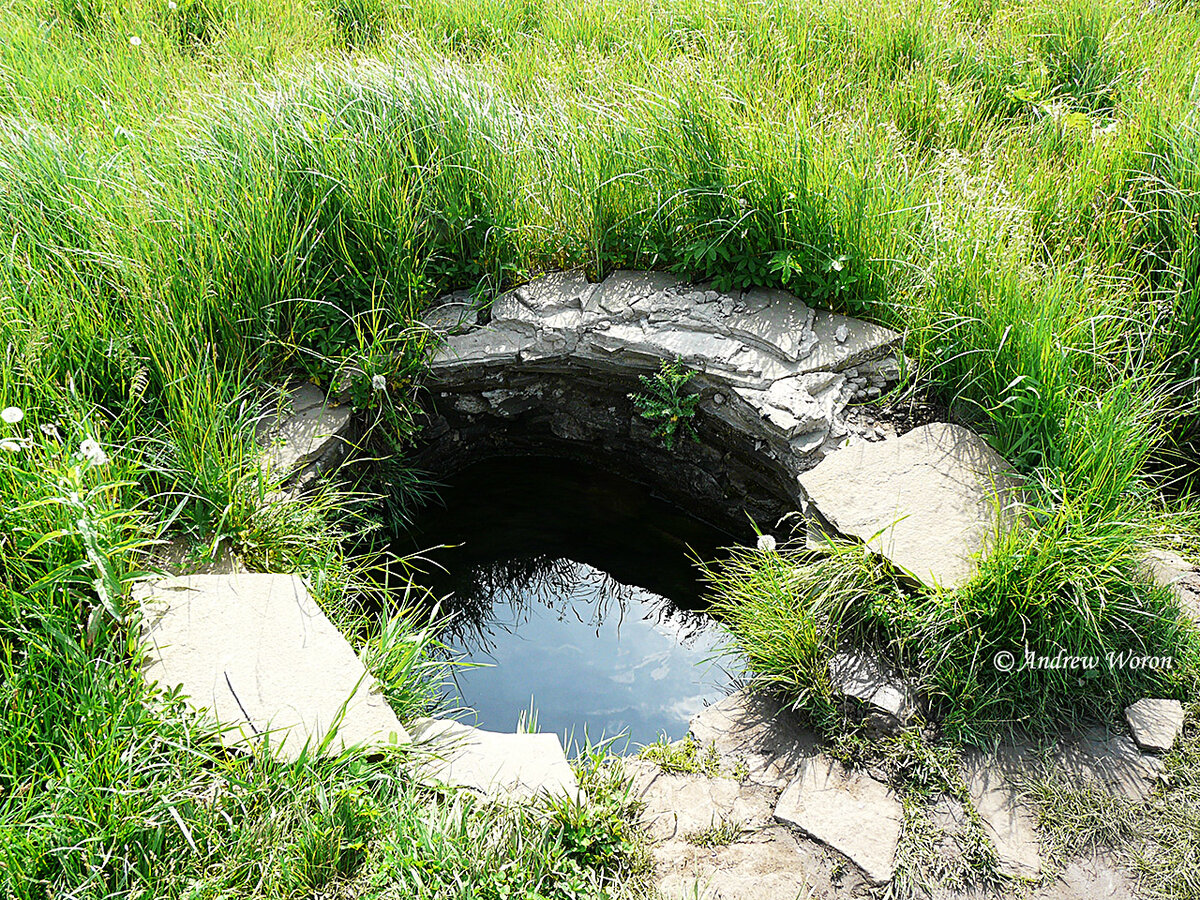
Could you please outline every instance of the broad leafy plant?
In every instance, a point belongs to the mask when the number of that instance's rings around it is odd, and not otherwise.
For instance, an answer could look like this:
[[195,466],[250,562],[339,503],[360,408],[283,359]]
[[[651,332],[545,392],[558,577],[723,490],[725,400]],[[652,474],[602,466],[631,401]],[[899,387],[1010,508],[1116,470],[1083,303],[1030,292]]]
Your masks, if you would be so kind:
[[674,449],[677,438],[682,435],[698,442],[699,438],[692,421],[700,394],[684,394],[683,390],[694,374],[684,368],[680,359],[676,358],[674,362],[662,361],[658,372],[653,375],[644,375],[639,377],[647,392],[635,392],[628,395],[643,418],[655,424],[654,434],[662,439],[668,451]]

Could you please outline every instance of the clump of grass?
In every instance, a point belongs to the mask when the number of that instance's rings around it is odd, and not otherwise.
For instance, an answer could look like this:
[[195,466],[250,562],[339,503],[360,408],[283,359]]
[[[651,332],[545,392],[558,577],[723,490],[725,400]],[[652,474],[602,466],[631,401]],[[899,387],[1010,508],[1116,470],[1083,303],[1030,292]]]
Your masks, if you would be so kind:
[[704,576],[711,589],[711,610],[729,630],[758,687],[779,694],[815,720],[830,725],[844,721],[829,682],[829,662],[842,640],[868,637],[867,616],[878,591],[878,564],[859,547],[830,545],[834,552],[828,556],[813,555],[785,544],[774,550],[735,550],[721,563],[704,567]]
[[680,741],[671,742],[664,736],[655,742],[642,747],[636,757],[654,762],[667,774],[699,774],[708,777],[716,777],[722,774],[721,758],[714,744],[702,747],[692,736],[688,735]]
[[684,838],[687,843],[706,848],[712,848],[729,845],[738,839],[745,832],[743,827],[740,823],[724,820],[707,828],[685,834]]

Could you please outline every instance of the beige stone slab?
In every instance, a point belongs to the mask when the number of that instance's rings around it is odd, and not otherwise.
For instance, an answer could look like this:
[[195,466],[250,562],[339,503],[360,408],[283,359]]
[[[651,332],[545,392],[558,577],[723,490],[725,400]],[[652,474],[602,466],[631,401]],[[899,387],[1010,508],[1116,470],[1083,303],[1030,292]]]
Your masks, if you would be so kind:
[[314,751],[337,726],[327,749],[333,753],[353,744],[374,747],[408,743],[409,737],[352,648],[315,603],[298,575],[236,573],[195,575],[141,583],[134,593],[144,612],[143,639],[150,661],[144,677],[166,688],[179,686],[193,709],[202,710],[226,729],[221,738],[228,746],[258,751],[264,744],[278,757],[294,761],[307,743]]
[[654,846],[653,856],[659,871],[658,889],[666,900],[830,900],[841,898],[870,896],[863,880],[853,871],[841,872],[845,865],[814,843],[800,840],[785,827],[776,825],[724,846],[699,847],[678,839]]
[[953,589],[968,580],[975,571],[974,556],[984,553],[998,526],[997,516],[1015,500],[1020,483],[1006,462],[979,437],[957,425],[937,423],[917,428],[893,440],[859,443],[836,452],[799,478],[800,485],[816,510],[839,532],[857,538],[923,583]]
[[690,733],[702,745],[713,744],[724,759],[740,762],[746,766],[749,781],[781,790],[793,780],[804,762],[816,753],[817,737],[776,701],[742,689],[695,715],[690,722]]
[[499,733],[487,731],[449,720],[425,718],[412,723],[412,732],[416,749],[426,756],[418,769],[419,778],[428,783],[467,788],[478,792],[491,800],[527,800],[539,795],[580,797],[576,778],[556,734]]
[[775,811],[776,820],[794,826],[849,858],[874,884],[885,884],[892,879],[895,868],[894,858],[903,821],[903,808],[891,789],[861,771],[849,771],[836,761],[820,756],[806,761],[798,777],[783,790]]

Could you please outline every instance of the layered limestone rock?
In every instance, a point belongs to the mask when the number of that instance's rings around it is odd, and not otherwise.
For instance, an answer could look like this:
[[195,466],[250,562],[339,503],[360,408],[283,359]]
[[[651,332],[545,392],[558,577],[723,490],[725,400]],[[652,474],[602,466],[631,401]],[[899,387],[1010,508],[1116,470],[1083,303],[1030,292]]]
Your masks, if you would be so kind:
[[[486,324],[475,323],[460,297],[449,297],[423,318],[444,340],[430,362],[432,421],[414,459],[432,470],[452,469],[490,455],[551,450],[589,458],[688,499],[689,507],[706,517],[747,524],[746,513],[763,522],[796,509],[800,497],[795,477],[852,436],[845,409],[850,400],[875,396],[899,377],[898,334],[878,326],[811,308],[793,295],[777,290],[723,292],[678,281],[662,272],[616,272],[600,284],[590,284],[578,273],[551,274],[496,299]],[[695,422],[701,442],[682,441],[668,454],[626,396],[642,387],[637,377],[656,371],[660,362],[678,359],[696,375],[686,389],[700,395]],[[863,426],[864,440],[878,440],[874,427]]]

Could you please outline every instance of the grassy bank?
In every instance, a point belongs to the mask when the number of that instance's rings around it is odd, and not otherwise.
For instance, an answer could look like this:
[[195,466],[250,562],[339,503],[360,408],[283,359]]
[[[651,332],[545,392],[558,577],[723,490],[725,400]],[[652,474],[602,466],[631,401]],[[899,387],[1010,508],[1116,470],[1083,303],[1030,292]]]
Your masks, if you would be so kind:
[[[844,635],[877,642],[923,678],[960,735],[1111,712],[1135,690],[1188,690],[1196,650],[1166,597],[1135,575],[1136,555],[1153,542],[1195,549],[1195,506],[1172,480],[1196,449],[1196,353],[1200,338],[1198,11],[1192,4],[908,2],[890,8],[849,0],[804,5],[736,0],[390,3],[385,0],[36,0],[2,4],[0,9],[0,408],[21,408],[24,420],[3,425],[0,478],[0,845],[8,891],[19,896],[296,894],[370,873],[380,894],[585,896],[621,870],[624,851],[580,851],[563,817],[503,820],[494,850],[479,850],[490,815],[415,795],[387,766],[346,760],[285,770],[217,758],[203,730],[150,703],[138,679],[124,604],[141,542],[171,535],[239,551],[252,566],[310,573],[326,606],[345,628],[371,563],[344,550],[380,508],[330,493],[310,505],[280,503],[254,464],[248,428],[256,388],[287,373],[350,386],[380,441],[403,445],[426,346],[411,317],[438,292],[463,286],[491,292],[551,268],[656,267],[727,286],[784,285],[812,303],[902,328],[919,384],[992,441],[1031,480],[1038,525],[1016,533],[975,584],[956,594],[901,594],[885,573],[850,567],[851,600],[811,617],[817,656],[763,655],[804,695],[797,673]],[[1047,642],[1170,650],[1188,665],[1160,682],[1000,683],[974,662],[1030,634]],[[780,599],[796,618],[795,560],[753,560],[723,583],[764,608]],[[418,667],[390,685],[415,710],[428,679]],[[494,866],[509,839],[523,848],[516,869]],[[620,834],[614,818],[578,827],[588,834]],[[108,462],[73,455],[93,439]],[[378,374],[389,382],[383,399],[365,389]]]

